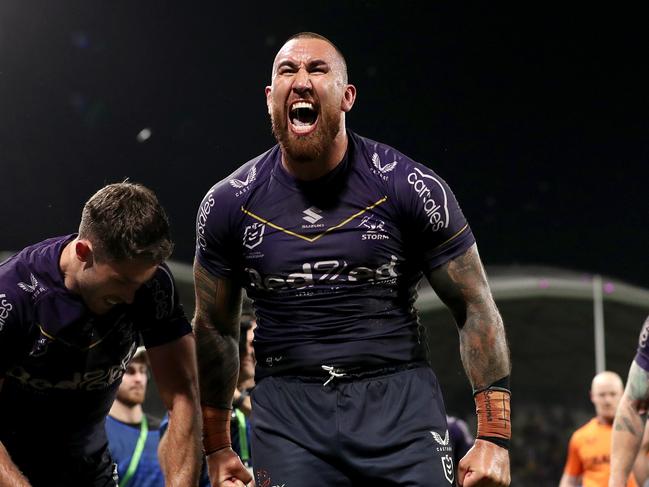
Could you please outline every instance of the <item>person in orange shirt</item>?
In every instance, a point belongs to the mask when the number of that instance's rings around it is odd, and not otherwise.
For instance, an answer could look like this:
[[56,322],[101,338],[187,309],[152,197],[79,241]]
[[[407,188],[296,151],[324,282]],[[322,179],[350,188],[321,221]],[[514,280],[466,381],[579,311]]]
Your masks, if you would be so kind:
[[[608,487],[610,472],[610,461],[612,426],[616,411],[624,390],[622,380],[618,374],[605,370],[594,377],[591,384],[590,397],[595,408],[596,416],[583,426],[574,432],[569,443],[567,460],[559,487]],[[627,487],[638,487],[635,481],[631,476],[627,482]]]

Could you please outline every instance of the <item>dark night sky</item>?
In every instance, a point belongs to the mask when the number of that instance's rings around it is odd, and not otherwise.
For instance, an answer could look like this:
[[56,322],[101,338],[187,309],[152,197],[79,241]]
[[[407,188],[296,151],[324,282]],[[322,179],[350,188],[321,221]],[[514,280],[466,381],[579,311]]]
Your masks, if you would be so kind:
[[[558,7],[495,8],[492,2],[461,8],[410,2],[266,2],[224,7],[218,2],[91,1],[61,2],[1,0],[0,9],[0,249],[17,249],[46,237],[75,231],[83,202],[103,184],[129,178],[154,188],[171,216],[177,248],[175,258],[190,263],[193,254],[194,220],[197,206],[209,186],[272,144],[263,93],[274,55],[286,37],[301,30],[314,30],[331,38],[346,54],[358,98],[347,125],[361,134],[387,143],[436,170],[452,186],[473,228],[486,264],[542,264],[604,274],[648,287],[649,205],[647,201],[649,142],[649,36],[642,13],[623,9],[591,11]],[[135,138],[144,127],[152,129],[152,137],[141,143]]]

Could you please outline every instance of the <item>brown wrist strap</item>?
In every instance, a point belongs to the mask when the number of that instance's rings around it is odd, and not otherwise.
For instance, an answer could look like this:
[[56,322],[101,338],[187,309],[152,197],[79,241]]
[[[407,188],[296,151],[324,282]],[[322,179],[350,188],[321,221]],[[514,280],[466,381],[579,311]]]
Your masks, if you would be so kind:
[[230,424],[232,411],[229,409],[221,409],[208,406],[202,406],[203,428],[203,444],[206,456],[216,451],[227,447],[231,447]]
[[493,442],[507,449],[511,438],[511,422],[510,393],[508,390],[499,388],[495,389],[488,388],[475,394],[474,398],[476,403],[477,425],[477,438]]

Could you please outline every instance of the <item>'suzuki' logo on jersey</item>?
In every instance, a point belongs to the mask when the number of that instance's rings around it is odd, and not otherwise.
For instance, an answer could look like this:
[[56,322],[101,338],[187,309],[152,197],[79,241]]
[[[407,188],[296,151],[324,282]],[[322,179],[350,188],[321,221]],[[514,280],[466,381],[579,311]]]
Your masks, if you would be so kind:
[[323,211],[318,208],[314,206],[310,207],[302,212],[306,215],[302,218],[312,224],[314,224],[323,218],[320,214]]
[[215,202],[215,201],[211,192],[206,199],[202,203],[199,209],[199,214],[197,220],[197,242],[201,249],[206,250],[207,243],[204,235],[205,233],[205,228],[207,221],[207,219]]
[[[425,174],[417,168],[414,168],[414,172],[408,174],[407,179],[408,183],[413,186],[416,193],[422,201],[424,210],[432,226],[433,231],[437,231],[442,228],[447,228],[449,224],[449,219],[446,190],[440,181],[433,176]],[[433,196],[428,184],[432,184],[438,186],[441,193],[441,201],[436,201]]]
[[245,269],[250,279],[250,284],[253,288],[270,291],[279,290],[302,289],[319,285],[325,285],[343,281],[352,282],[380,282],[399,277],[396,271],[397,257],[392,255],[391,260],[375,269],[363,266],[350,268],[348,263],[343,260],[330,260],[302,264],[302,272],[295,272],[284,276],[280,275],[270,275],[262,276],[256,269],[250,268]]
[[6,323],[6,321],[9,316],[9,313],[13,310],[13,306],[6,298],[6,294],[0,294],[0,331],[2,331]]

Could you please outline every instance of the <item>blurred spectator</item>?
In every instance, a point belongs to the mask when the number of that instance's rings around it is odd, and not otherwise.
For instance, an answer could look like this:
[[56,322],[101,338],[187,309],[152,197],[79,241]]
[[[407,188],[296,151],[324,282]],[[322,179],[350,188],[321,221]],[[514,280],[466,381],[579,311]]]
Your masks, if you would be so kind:
[[460,460],[474,444],[475,439],[469,431],[468,427],[465,421],[455,416],[451,416],[447,415],[447,420],[450,443],[453,448],[453,459],[456,472]]
[[242,314],[241,322],[239,347],[240,365],[238,384],[233,397],[233,409],[231,423],[231,430],[232,448],[240,457],[245,466],[252,472],[252,465],[250,447],[250,428],[249,419],[252,409],[250,393],[255,384],[254,375],[256,363],[253,345],[254,331],[256,320],[251,313]]
[[147,355],[144,347],[140,347],[127,368],[106,421],[106,430],[111,454],[118,467],[119,487],[164,487],[164,478],[159,463],[157,452],[159,441],[158,429],[161,421],[150,416],[143,411],[142,405],[145,399],[149,373],[149,365]]
[[[617,408],[623,393],[623,384],[619,375],[613,372],[607,371],[597,374],[593,379],[590,392],[590,398],[595,408],[596,416],[574,433],[569,441],[568,456],[559,487],[608,487],[610,472],[610,461],[612,426]],[[636,482],[632,477],[627,482],[627,487],[636,487]]]

